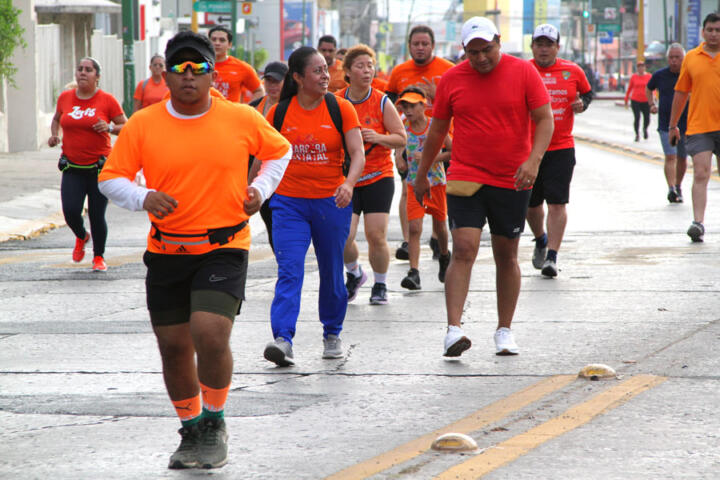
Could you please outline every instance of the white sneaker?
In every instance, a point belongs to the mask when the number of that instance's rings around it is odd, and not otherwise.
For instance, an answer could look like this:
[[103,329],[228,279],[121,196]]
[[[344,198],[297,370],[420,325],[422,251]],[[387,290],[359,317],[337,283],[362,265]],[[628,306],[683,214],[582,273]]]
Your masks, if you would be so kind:
[[325,359],[334,359],[343,358],[342,342],[339,336],[330,334],[325,338],[323,339],[324,347],[322,358]]
[[465,336],[461,328],[453,325],[447,327],[447,333],[445,337],[444,344],[445,349],[443,355],[447,357],[459,357],[463,352],[471,347],[471,342],[469,338]]
[[494,337],[496,348],[496,355],[518,355],[518,347],[514,339],[513,333],[509,328],[501,327],[495,332]]

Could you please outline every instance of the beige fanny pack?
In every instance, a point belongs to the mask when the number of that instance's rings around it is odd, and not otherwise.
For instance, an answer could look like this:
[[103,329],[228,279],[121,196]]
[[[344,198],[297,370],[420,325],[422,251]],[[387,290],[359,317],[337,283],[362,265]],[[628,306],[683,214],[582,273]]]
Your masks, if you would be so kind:
[[483,187],[483,184],[475,182],[470,181],[454,180],[448,180],[446,187],[446,193],[451,195],[465,197],[469,197],[474,195],[479,189]]

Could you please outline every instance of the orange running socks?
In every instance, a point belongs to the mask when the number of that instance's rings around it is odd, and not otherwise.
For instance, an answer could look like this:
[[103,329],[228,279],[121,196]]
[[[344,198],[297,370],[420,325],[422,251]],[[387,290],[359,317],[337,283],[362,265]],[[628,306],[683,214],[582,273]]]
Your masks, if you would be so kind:
[[215,389],[200,383],[202,395],[203,409],[203,417],[210,418],[222,418],[224,415],[224,408],[228,395],[230,385],[220,389]]
[[202,403],[200,393],[195,396],[187,399],[172,402],[181,421],[184,427],[189,427],[200,421],[202,411]]

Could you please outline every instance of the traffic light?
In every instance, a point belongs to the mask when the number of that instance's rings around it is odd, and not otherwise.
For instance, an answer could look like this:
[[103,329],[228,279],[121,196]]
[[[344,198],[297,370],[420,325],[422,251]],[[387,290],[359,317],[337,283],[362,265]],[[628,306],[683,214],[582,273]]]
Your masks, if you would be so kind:
[[582,14],[585,19],[589,18],[589,12],[588,10],[584,10],[582,13]]

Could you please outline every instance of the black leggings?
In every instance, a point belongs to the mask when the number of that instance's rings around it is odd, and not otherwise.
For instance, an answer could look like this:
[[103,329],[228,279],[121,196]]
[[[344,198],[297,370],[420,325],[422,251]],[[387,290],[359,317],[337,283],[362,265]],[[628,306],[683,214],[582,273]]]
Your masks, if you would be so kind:
[[103,256],[107,237],[107,224],[105,218],[105,214],[108,202],[107,198],[98,190],[98,173],[96,168],[84,170],[71,168],[62,173],[61,194],[63,212],[66,222],[77,238],[84,239],[86,234],[82,216],[85,197],[88,197],[88,214],[93,245],[94,256]]
[[639,124],[640,114],[642,111],[643,119],[643,132],[647,133],[646,132],[650,122],[650,108],[648,102],[640,102],[631,100],[631,105],[634,117],[634,130],[637,136],[639,134]]

